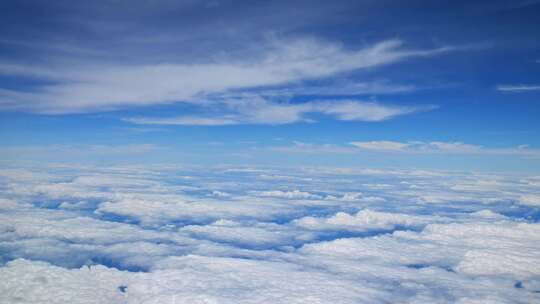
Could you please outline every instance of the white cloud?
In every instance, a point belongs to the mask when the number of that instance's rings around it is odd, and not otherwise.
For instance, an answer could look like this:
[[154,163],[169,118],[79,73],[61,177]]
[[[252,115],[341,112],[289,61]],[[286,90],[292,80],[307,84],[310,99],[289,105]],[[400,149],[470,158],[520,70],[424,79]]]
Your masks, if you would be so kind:
[[[440,224],[429,225],[421,232],[399,231],[392,234],[370,238],[346,238],[306,245],[301,249],[306,261],[316,261],[317,266],[345,275],[353,274],[359,280],[395,280],[401,283],[395,288],[416,289],[414,299],[427,301],[437,295],[437,301],[448,303],[473,300],[481,302],[489,298],[494,299],[498,302],[530,301],[525,299],[533,294],[527,291],[535,288],[535,282],[540,270],[537,266],[539,257],[535,252],[538,243],[531,242],[534,233],[540,226],[536,224],[519,224],[502,221],[489,222]],[[428,292],[436,281],[439,291],[434,293]],[[517,282],[528,287],[520,289],[514,287]],[[423,293],[416,288],[427,288]]]
[[167,232],[145,230],[136,225],[107,221],[81,216],[74,212],[68,212],[60,210],[45,210],[34,208],[22,208],[22,207],[0,215],[0,250],[7,252],[1,259],[19,257],[48,261],[66,267],[79,267],[85,264],[95,264],[102,260],[113,260],[118,267],[131,268],[145,268],[164,256],[182,254],[189,247],[195,245],[189,237]]
[[347,144],[349,145],[325,144],[314,144],[295,141],[293,145],[273,146],[266,148],[270,150],[287,153],[335,154],[356,154],[364,152],[379,152],[392,153],[415,154],[447,154],[470,155],[518,156],[535,158],[540,157],[540,149],[530,148],[526,145],[522,145],[517,147],[501,148],[493,148],[459,142],[442,142],[438,141],[428,142],[416,141],[402,142],[394,141],[380,140],[378,141],[354,141]]
[[363,149],[374,150],[397,151],[400,151],[408,147],[408,144],[404,143],[388,141],[373,141],[369,142],[352,142],[351,144],[355,146]]
[[228,90],[290,83],[307,79],[326,77],[353,70],[369,68],[392,63],[410,58],[431,56],[455,50],[449,47],[425,50],[410,50],[402,48],[402,42],[398,40],[387,40],[359,50],[348,50],[337,44],[313,39],[299,39],[292,41],[273,41],[268,45],[265,55],[245,60],[215,61],[197,64],[185,64],[167,63],[155,65],[118,65],[90,63],[45,67],[25,66],[10,64],[0,64],[0,73],[4,75],[34,77],[54,82],[37,88],[33,92],[1,90],[1,108],[53,114],[87,112],[113,110],[121,107],[171,103],[183,101],[197,103],[201,96],[206,94],[224,92]]
[[219,220],[215,222],[207,225],[191,225],[183,227],[178,231],[189,233],[188,234],[200,239],[204,239],[227,243],[231,243],[250,248],[270,248],[291,245],[297,243],[297,238],[301,242],[314,238],[314,236],[305,233],[301,233],[287,226],[279,225],[272,223],[252,223],[244,224],[240,222],[225,220]]
[[502,155],[512,155],[529,156],[533,157],[540,156],[540,151],[537,149],[528,148],[527,146],[520,146],[512,148],[487,148],[482,146],[457,142],[444,142],[436,141],[430,142],[412,141],[408,142],[386,141],[376,141],[360,142],[356,141],[349,143],[352,145],[363,150],[373,151],[388,152],[419,153],[430,153],[453,154],[479,154]]
[[279,152],[290,153],[303,153],[316,154],[323,153],[321,154],[330,153],[354,153],[358,152],[358,149],[351,147],[340,146],[331,144],[314,144],[295,141],[294,140],[293,145],[283,146],[279,146],[269,147],[270,150]]
[[340,212],[328,218],[304,217],[294,221],[294,224],[300,227],[312,230],[335,230],[354,231],[358,232],[370,230],[389,230],[394,229],[397,227],[417,227],[424,225],[428,222],[428,218],[399,214],[381,212],[365,209],[353,215],[344,212]]
[[[419,238],[447,244],[455,250],[464,251],[463,259],[456,266],[456,270],[469,274],[485,275],[490,274],[513,274],[524,278],[538,275],[540,271],[540,256],[534,253],[538,251],[537,239],[540,231],[540,224],[534,224],[499,222],[499,224],[467,224],[429,225],[422,233]],[[464,245],[466,250],[462,249]]]
[[345,202],[361,202],[359,201],[368,202],[384,202],[385,200],[384,198],[376,196],[366,196],[362,193],[356,192],[348,192],[346,193],[345,193],[340,196],[333,195],[329,195],[325,196],[326,201],[327,200],[333,200]]
[[384,141],[372,141],[368,142],[351,142],[350,144],[359,148],[367,150],[382,151],[409,152],[425,152],[462,153],[466,153],[477,152],[482,149],[480,146],[472,145],[459,142],[431,142],[427,143],[421,142],[406,142]]
[[519,199],[519,203],[524,205],[535,206],[540,206],[540,194],[524,194],[526,195],[522,195]]
[[315,108],[319,110],[321,113],[335,116],[337,119],[347,121],[382,121],[397,116],[411,113],[421,111],[433,109],[432,105],[428,107],[410,107],[381,105],[376,103],[366,102],[360,102],[352,100],[346,101],[341,100],[339,101],[326,101],[315,104]]
[[144,196],[120,199],[118,198],[113,201],[102,202],[96,210],[97,214],[111,214],[125,217],[134,218],[141,221],[141,225],[152,227],[158,226],[162,226],[170,222],[196,222],[203,223],[217,220],[223,218],[231,219],[250,218],[260,220],[271,220],[279,217],[292,211],[296,207],[285,203],[287,202],[266,200],[262,198],[254,198],[236,199],[234,203],[208,198],[204,200],[198,200],[194,202],[185,196],[177,195],[153,195],[145,198]]
[[271,124],[275,125],[302,122],[313,122],[314,120],[308,116],[312,114],[321,114],[345,121],[383,121],[394,117],[433,109],[433,106],[423,107],[386,105],[378,103],[355,100],[336,100],[312,101],[301,103],[283,103],[273,102],[256,95],[252,95],[234,99],[230,99],[212,104],[212,111],[216,112],[218,108],[221,113],[173,117],[138,117],[124,118],[125,121],[137,124],[158,125],[200,125],[211,126],[245,124]]
[[204,126],[212,126],[229,125],[238,124],[237,120],[229,118],[223,118],[201,117],[184,117],[162,118],[136,117],[132,118],[127,118],[123,119],[124,121],[136,124],[149,125],[181,125]]
[[364,82],[342,81],[332,82],[328,84],[321,84],[311,85],[307,84],[297,85],[291,85],[285,88],[261,90],[260,93],[261,95],[274,97],[279,96],[306,95],[321,95],[344,96],[356,95],[391,94],[403,94],[422,89],[414,85],[397,84],[384,80],[377,80],[370,82]]
[[[163,303],[167,304],[180,303],[324,303],[337,302],[341,303],[378,302],[383,299],[384,292],[373,287],[356,284],[349,279],[318,271],[301,269],[291,264],[280,262],[208,257],[190,255],[183,257],[177,257],[163,263],[163,269],[157,269],[150,273],[127,273],[100,266],[69,270],[42,263],[19,260],[9,263],[7,267],[0,268],[0,273],[7,283],[0,285],[0,300],[7,302],[34,303]],[[21,277],[27,278],[21,281]]]
[[[121,242],[130,242],[134,240],[151,240],[160,238],[160,234],[152,231],[145,231],[136,226],[119,223],[109,222],[83,217],[73,217],[73,214],[68,214],[49,212],[36,212],[20,213],[14,218],[9,215],[0,215],[2,231],[11,231],[18,238],[43,238],[60,239],[75,242],[91,242],[95,244],[109,244]],[[8,238],[12,236],[4,234],[3,237]],[[171,239],[169,235],[166,239]]]
[[540,85],[501,85],[497,86],[497,91],[508,92],[515,92],[517,93],[522,92],[535,91],[539,91],[540,89]]
[[[0,170],[0,278],[0,302],[41,303],[110,303],[172,303],[176,302],[203,303],[311,303],[488,302],[527,302],[539,300],[540,226],[530,215],[537,211],[535,204],[523,204],[540,192],[537,176],[398,170],[315,168],[287,169],[246,167],[237,169],[224,166],[212,169],[171,166],[140,167],[103,167],[56,166],[45,169]],[[57,206],[71,206],[65,211]],[[262,178],[261,174],[279,178]]]
[[[7,267],[0,268],[1,275],[6,279],[0,287],[1,291],[0,300],[6,303],[61,303],[65,302],[76,303],[108,303],[113,302],[120,303],[125,302],[125,296],[118,291],[118,287],[125,285],[124,274],[119,271],[101,266],[97,266],[90,268],[85,267],[77,270],[70,270],[59,267],[52,266],[46,263],[18,260],[9,263]],[[43,287],[47,288],[48,292],[43,292]]]
[[307,192],[298,190],[288,191],[275,190],[271,190],[269,191],[265,191],[255,192],[256,196],[269,197],[283,198],[290,199],[321,199],[323,198],[319,195],[314,194]]

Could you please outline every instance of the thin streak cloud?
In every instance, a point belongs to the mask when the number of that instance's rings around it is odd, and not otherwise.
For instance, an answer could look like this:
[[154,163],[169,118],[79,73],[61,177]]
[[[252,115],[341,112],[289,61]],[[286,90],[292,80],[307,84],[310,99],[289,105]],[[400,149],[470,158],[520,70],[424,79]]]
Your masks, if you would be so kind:
[[378,141],[353,141],[346,145],[326,144],[315,144],[296,141],[292,145],[286,146],[275,146],[269,148],[273,151],[288,153],[327,154],[361,154],[367,152],[385,153],[411,155],[411,154],[424,155],[432,154],[447,155],[476,155],[513,156],[535,158],[540,157],[540,149],[531,148],[527,145],[522,145],[515,147],[496,148],[460,142],[450,142],[434,141],[430,142],[414,141],[404,142],[380,140]]
[[524,92],[536,91],[540,91],[540,85],[499,85],[498,87],[497,85],[497,90],[503,92],[513,92],[517,93]]
[[0,108],[7,110],[18,110],[50,114],[78,113],[108,111],[131,106],[143,106],[184,102],[197,104],[200,97],[206,94],[224,92],[231,89],[237,89],[284,84],[325,77],[356,70],[372,68],[412,58],[435,56],[459,49],[452,47],[445,47],[430,49],[408,49],[403,47],[404,43],[399,40],[386,40],[361,49],[353,50],[346,49],[339,44],[315,39],[304,38],[291,41],[274,40],[268,43],[263,57],[248,59],[215,60],[210,62],[189,64],[166,63],[153,65],[102,65],[98,63],[82,63],[69,66],[29,66],[17,64],[0,64],[0,74],[10,76],[31,77],[54,83],[38,86],[30,91],[12,90],[5,89],[0,92]]
[[305,122],[314,122],[315,120],[312,116],[316,114],[342,121],[356,121],[375,122],[387,120],[398,116],[411,114],[417,112],[433,110],[437,107],[432,105],[424,106],[406,106],[388,105],[379,103],[356,100],[335,100],[313,101],[301,103],[280,103],[270,101],[261,97],[253,96],[249,98],[232,99],[213,104],[211,107],[220,109],[219,113],[209,117],[206,113],[200,115],[169,117],[133,117],[123,118],[124,121],[136,124],[155,125],[184,125],[207,126],[250,124],[257,124],[278,125]]

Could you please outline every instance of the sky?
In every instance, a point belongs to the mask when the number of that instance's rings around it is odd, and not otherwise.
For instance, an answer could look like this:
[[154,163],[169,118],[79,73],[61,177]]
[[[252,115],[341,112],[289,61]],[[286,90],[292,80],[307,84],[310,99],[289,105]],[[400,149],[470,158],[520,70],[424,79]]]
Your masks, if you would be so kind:
[[98,1],[83,3],[69,1],[3,1],[0,6],[0,154],[5,162],[81,162],[98,164],[133,163],[177,163],[213,166],[222,164],[407,168],[535,173],[540,169],[540,106],[540,78],[539,3],[535,1],[254,1]]
[[31,1],[0,1],[0,303],[49,304],[204,304],[513,303],[540,303],[540,1],[385,1],[167,1]]

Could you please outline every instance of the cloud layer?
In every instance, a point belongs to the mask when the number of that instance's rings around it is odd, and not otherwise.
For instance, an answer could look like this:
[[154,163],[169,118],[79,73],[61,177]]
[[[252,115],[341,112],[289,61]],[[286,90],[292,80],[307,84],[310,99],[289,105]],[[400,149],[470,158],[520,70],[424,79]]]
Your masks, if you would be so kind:
[[417,302],[470,303],[478,302],[519,303],[540,300],[539,211],[536,197],[540,197],[539,176],[396,170],[315,168],[293,169],[240,167],[194,168],[163,165],[159,166],[87,167],[63,165],[38,169],[4,168],[0,171],[2,194],[0,202],[0,277],[0,301],[26,303],[104,303],[359,303]]

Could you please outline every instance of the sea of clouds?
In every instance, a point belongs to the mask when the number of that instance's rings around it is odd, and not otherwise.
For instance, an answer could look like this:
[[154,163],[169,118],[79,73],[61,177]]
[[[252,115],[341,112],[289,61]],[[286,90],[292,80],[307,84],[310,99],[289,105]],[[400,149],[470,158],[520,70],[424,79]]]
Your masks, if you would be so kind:
[[540,177],[531,175],[367,169],[234,167],[131,166],[107,167],[57,165],[27,168],[4,166],[0,171],[0,303],[346,303],[540,303]]

